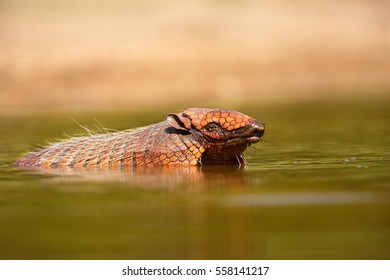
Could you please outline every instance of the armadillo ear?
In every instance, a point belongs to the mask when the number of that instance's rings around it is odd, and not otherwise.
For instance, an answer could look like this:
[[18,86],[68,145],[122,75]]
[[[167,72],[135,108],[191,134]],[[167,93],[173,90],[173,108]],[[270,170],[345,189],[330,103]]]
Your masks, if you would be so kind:
[[166,120],[169,125],[179,130],[183,130],[188,131],[191,127],[191,121],[187,115],[183,114],[172,114],[174,113],[166,115],[168,116]]

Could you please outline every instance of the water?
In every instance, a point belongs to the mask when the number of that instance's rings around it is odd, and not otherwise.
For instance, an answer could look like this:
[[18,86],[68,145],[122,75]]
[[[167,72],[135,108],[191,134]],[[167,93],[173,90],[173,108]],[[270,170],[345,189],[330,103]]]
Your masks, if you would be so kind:
[[[266,122],[266,133],[262,142],[246,152],[247,166],[243,169],[232,167],[216,167],[164,169],[139,169],[134,172],[85,172],[59,171],[47,172],[19,170],[11,165],[20,155],[38,145],[64,137],[64,132],[72,135],[85,132],[64,114],[1,117],[0,148],[0,259],[9,259],[390,259],[390,121],[389,100],[353,102],[319,102],[271,105],[258,104],[235,108]],[[79,122],[92,128],[96,118],[106,126],[117,129],[124,129],[159,121],[166,111],[138,113],[112,112],[94,112],[71,115]]]

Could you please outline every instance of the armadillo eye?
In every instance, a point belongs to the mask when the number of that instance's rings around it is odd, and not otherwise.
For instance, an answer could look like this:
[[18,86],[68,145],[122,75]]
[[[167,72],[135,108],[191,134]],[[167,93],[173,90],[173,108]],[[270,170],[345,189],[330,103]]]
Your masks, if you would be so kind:
[[208,131],[216,131],[220,128],[219,127],[217,124],[213,123],[210,123],[204,128]]

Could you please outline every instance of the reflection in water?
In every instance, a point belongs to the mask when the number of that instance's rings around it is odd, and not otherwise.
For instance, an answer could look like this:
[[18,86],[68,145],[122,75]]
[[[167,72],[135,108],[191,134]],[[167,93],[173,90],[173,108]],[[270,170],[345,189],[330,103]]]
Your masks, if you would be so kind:
[[178,166],[144,167],[113,169],[81,168],[57,168],[49,169],[29,168],[28,172],[46,175],[51,175],[50,180],[54,183],[91,182],[95,181],[100,182],[113,182],[124,183],[129,186],[147,189],[175,189],[180,188],[192,191],[197,191],[210,188],[215,189],[229,187],[242,188],[246,185],[244,168],[232,165],[226,166],[188,166],[184,167]]
[[[244,259],[259,256],[262,251],[253,252],[254,244],[261,240],[262,234],[253,230],[253,224],[259,221],[253,219],[250,208],[227,208],[220,204],[219,196],[229,189],[233,194],[247,187],[245,169],[234,166],[204,166],[200,167],[180,167],[142,168],[111,170],[86,169],[80,170],[70,169],[38,169],[28,170],[33,174],[42,174],[49,185],[55,185],[56,190],[61,189],[66,193],[79,193],[67,207],[79,209],[81,216],[99,217],[99,224],[106,224],[120,232],[127,232],[126,238],[130,244],[141,239],[151,243],[142,248],[154,247],[147,252],[134,251],[136,254],[149,258],[160,258],[172,250],[177,257],[188,259],[218,259],[225,258]],[[123,199],[115,199],[117,206],[111,206],[109,211],[113,211],[111,219],[116,217],[116,207],[128,214],[121,214],[123,220],[119,225],[114,221],[105,221],[107,213],[102,214],[101,209],[112,194],[109,189],[118,191],[118,186],[131,187],[135,190],[164,190],[168,189],[174,191],[169,194],[158,197],[147,192],[143,195],[139,195],[136,201],[129,199],[127,193],[123,193]],[[90,195],[102,192],[107,196],[96,206],[95,213],[90,213],[79,203],[80,195]],[[94,226],[89,220],[84,226],[93,230]],[[211,196],[203,196],[206,190],[215,191]],[[97,199],[93,196],[86,201]],[[196,194],[187,196],[188,192]],[[99,185],[93,185],[95,181]]]
[[188,207],[189,212],[186,219],[188,229],[200,227],[196,230],[188,230],[188,252],[190,252],[189,258],[198,259],[214,259],[227,258],[242,259],[253,258],[256,254],[258,258],[262,253],[261,251],[253,252],[254,246],[254,242],[261,240],[262,236],[261,231],[254,231],[253,224],[260,221],[252,220],[251,209],[245,208],[238,208],[234,209],[220,208],[210,206],[208,207]]

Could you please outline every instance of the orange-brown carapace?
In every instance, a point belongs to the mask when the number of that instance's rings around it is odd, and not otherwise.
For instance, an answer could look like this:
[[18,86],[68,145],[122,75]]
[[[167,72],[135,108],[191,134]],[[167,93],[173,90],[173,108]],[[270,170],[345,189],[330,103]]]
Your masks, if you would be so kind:
[[198,108],[191,108],[177,114],[168,114],[165,121],[145,127],[106,134],[99,134],[91,136],[77,137],[43,148],[28,154],[17,161],[16,166],[24,167],[55,168],[59,167],[118,168],[142,166],[187,165],[216,164],[243,164],[244,160],[242,154],[244,150],[252,144],[257,143],[264,132],[265,127],[263,123],[253,118],[239,112],[226,110]]

